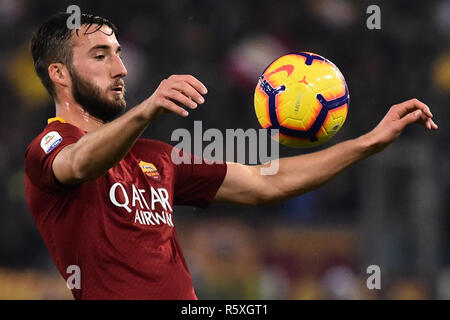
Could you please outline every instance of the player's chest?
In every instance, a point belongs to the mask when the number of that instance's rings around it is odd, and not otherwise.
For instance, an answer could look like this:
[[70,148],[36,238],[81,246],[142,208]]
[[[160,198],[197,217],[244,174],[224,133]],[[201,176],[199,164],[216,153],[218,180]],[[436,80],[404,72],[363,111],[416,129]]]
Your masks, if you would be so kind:
[[112,205],[119,207],[125,210],[129,213],[138,211],[147,212],[173,212],[173,176],[172,167],[163,163],[149,159],[143,159],[132,157],[128,157],[123,160],[117,165],[109,170],[105,178],[108,189],[108,197]]

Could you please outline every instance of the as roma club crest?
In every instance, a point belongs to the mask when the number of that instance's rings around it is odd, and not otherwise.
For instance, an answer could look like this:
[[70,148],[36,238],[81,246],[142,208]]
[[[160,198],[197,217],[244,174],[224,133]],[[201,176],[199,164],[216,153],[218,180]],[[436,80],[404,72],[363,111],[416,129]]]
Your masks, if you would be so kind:
[[157,181],[161,181],[161,177],[157,169],[154,164],[142,161],[140,161],[139,164],[140,167],[144,174],[145,174],[153,179]]

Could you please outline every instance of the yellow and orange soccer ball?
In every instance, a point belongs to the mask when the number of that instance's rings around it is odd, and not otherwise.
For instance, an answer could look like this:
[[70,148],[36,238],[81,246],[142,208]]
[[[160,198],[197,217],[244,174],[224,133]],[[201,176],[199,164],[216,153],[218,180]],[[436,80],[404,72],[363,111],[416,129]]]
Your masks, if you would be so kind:
[[[349,93],[344,77],[336,66],[328,60],[316,54],[307,52],[296,52],[287,54],[277,59],[268,66],[261,76],[255,89],[254,104],[256,115],[261,126],[269,130],[270,135],[284,145],[292,147],[311,147],[319,145],[331,139],[341,128],[346,120],[349,101]],[[277,135],[273,129],[278,129]]]

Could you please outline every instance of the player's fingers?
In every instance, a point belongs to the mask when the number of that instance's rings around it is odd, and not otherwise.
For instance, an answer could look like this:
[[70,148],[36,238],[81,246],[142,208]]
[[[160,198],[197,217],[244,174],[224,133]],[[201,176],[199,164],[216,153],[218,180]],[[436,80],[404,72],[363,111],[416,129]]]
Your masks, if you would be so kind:
[[422,116],[419,122],[427,129],[431,130],[431,122],[430,122],[428,117],[424,119],[424,116]]
[[417,110],[413,112],[411,112],[402,118],[398,120],[400,130],[402,130],[408,125],[416,122],[421,121],[422,114],[423,114],[422,110]]
[[421,117],[419,121],[421,124],[425,126],[425,128],[429,129],[430,130],[435,130],[438,128],[436,124],[434,123],[432,119],[422,112]]
[[160,106],[165,109],[173,112],[181,116],[186,117],[189,115],[188,111],[187,111],[172,101],[168,99],[162,99],[160,103]]
[[167,97],[180,103],[181,104],[193,109],[197,108],[197,103],[196,103],[188,97],[179,91],[174,89],[170,89],[172,90],[169,90]]
[[434,122],[432,119],[430,119],[432,127],[433,130],[437,130],[438,129],[438,125],[435,123]]
[[411,99],[396,105],[395,107],[397,111],[400,118],[413,111],[417,109],[422,110],[422,111],[425,115],[429,117],[433,117],[433,116],[428,106],[419,100],[417,99]]
[[438,127],[433,121],[431,118],[427,118],[426,121],[425,126],[430,130],[437,130],[438,128]]
[[208,93],[206,86],[196,78],[194,76],[190,75],[181,75],[182,79],[187,82],[193,87],[200,93],[204,95]]
[[177,81],[179,82],[175,82],[172,86],[172,88],[182,92],[185,95],[200,104],[204,103],[204,99],[198,91],[187,82],[185,81]]

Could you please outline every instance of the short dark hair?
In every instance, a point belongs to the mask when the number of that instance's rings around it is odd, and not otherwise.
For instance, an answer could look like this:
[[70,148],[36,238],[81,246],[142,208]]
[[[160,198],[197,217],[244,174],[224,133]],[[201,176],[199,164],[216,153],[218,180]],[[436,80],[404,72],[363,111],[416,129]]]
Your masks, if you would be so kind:
[[[67,25],[67,20],[71,15],[68,13],[57,13],[49,18],[49,19],[33,32],[31,40],[31,51],[36,72],[44,86],[51,96],[55,99],[55,94],[54,85],[49,76],[48,71],[48,66],[53,63],[59,62],[71,68],[73,56],[73,47],[71,39],[72,31]],[[108,19],[90,14],[80,14],[80,25],[88,25],[85,33],[88,34],[96,32],[105,24],[112,29],[112,33],[115,33],[117,38],[117,28]],[[92,31],[89,30],[92,25],[99,25]],[[78,34],[79,28],[74,31]]]

